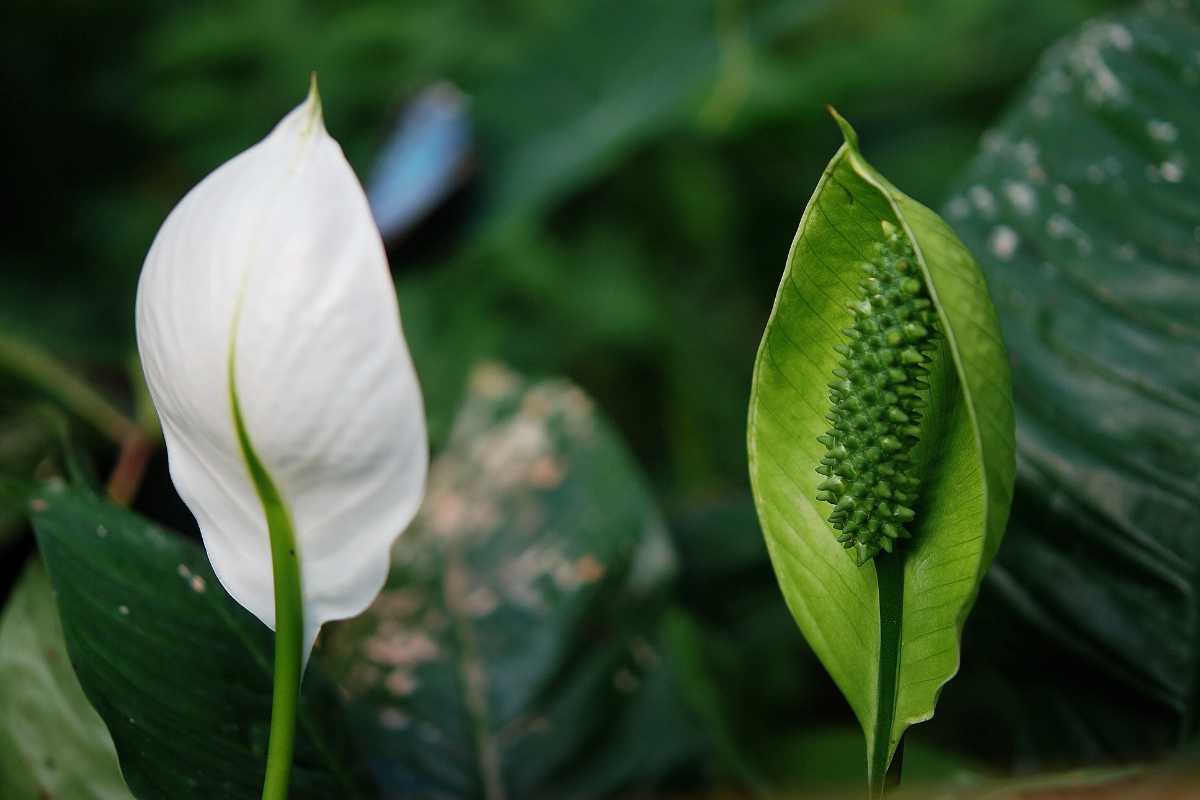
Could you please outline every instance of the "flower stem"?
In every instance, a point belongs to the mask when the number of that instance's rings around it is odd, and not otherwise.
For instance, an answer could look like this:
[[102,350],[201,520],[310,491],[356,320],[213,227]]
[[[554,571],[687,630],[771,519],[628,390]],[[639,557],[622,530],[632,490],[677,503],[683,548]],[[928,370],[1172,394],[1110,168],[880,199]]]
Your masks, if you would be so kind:
[[266,800],[287,800],[291,772],[302,669],[303,630],[299,575],[293,547],[280,558],[279,540],[273,527],[271,538],[275,593],[276,621],[274,685],[268,754],[262,798]]
[[898,788],[901,783],[905,738],[902,734],[891,763],[888,769],[885,781],[885,790],[890,790]]
[[899,781],[899,765],[895,762],[902,756],[899,750],[893,755],[890,750],[890,738],[894,724],[902,629],[902,618],[905,553],[881,553],[874,560],[878,586],[880,621],[879,681],[877,691],[878,711],[868,759],[868,775],[869,797],[875,800],[883,797],[886,789],[893,785],[888,780]]
[[234,363],[231,357],[229,367],[232,410],[240,448],[264,509],[268,528],[272,561],[275,608],[275,638],[274,683],[270,731],[262,800],[287,800],[293,757],[300,687],[304,661],[304,629],[300,571],[293,524],[286,506],[270,475],[254,451],[241,414],[234,378]]

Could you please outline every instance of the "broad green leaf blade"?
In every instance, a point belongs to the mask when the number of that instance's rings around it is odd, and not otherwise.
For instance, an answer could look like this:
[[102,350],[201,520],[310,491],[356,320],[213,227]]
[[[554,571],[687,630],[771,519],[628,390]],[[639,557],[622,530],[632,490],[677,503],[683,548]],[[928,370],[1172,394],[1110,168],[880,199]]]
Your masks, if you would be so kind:
[[1196,732],[1200,716],[1200,394],[1200,85],[1200,16],[1194,4],[1151,3],[1137,10],[1094,20],[1049,52],[1027,88],[999,121],[946,207],[947,218],[981,257],[1013,360],[1019,448],[1016,496],[1010,533],[980,598],[981,629],[973,644],[975,664],[956,691],[964,716],[975,712],[979,697],[1001,706],[990,753],[1024,770],[1141,759],[1178,745]]
[[[53,583],[68,650],[82,687],[111,732],[128,786],[140,800],[163,798],[259,798],[262,785],[271,701],[272,633],[224,593],[198,546],[162,531],[136,515],[113,506],[81,489],[44,490],[31,501],[32,519],[40,549]],[[360,781],[337,695],[312,663],[305,677],[291,795],[298,798],[373,797]]]
[[69,662],[49,578],[41,563],[33,559],[25,568],[0,621],[0,795],[8,800],[39,800],[56,796],[76,800],[128,800],[132,797],[121,775],[113,742],[101,718],[90,705]]
[[557,381],[528,384],[499,366],[476,367],[451,439],[433,467],[425,505],[411,529],[395,544],[390,582],[369,612],[332,630],[325,651],[349,696],[371,765],[393,796],[487,798],[640,796],[692,762],[703,742],[700,721],[690,713],[675,677],[675,658],[662,639],[667,588],[676,561],[658,510],[628,454],[579,389]]
[[[987,290],[971,255],[936,215],[897,190],[862,159],[852,130],[842,121],[847,140],[828,166],[800,223],[755,366],[748,426],[750,475],[768,547],[785,599],[806,637],[857,715],[868,742],[868,770],[876,792],[904,729],[931,716],[940,689],[958,669],[961,630],[983,575],[1004,531],[1013,480],[1013,430],[1009,371]],[[931,367],[929,405],[915,457],[922,480],[911,542],[903,542],[895,555],[881,554],[860,569],[847,557],[826,519],[830,508],[815,500],[821,478],[814,470],[826,452],[816,439],[827,430],[827,388],[840,357],[834,350],[853,318],[845,305],[858,299],[860,266],[883,240],[883,221],[900,227],[912,242],[943,330],[941,347]]]

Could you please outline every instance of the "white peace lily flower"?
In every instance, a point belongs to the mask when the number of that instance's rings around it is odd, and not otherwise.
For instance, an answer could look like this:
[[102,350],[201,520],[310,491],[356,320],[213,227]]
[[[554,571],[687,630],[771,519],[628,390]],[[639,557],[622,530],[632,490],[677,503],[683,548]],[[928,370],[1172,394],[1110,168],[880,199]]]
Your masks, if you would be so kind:
[[274,630],[277,624],[271,548],[278,528],[291,528],[291,541],[276,542],[275,556],[298,558],[303,627],[301,659],[306,659],[322,623],[361,613],[381,590],[388,570],[390,545],[414,517],[423,491],[428,457],[422,398],[404,338],[383,245],[362,190],[340,147],[325,131],[315,85],[306,102],[286,116],[265,139],[220,167],[187,194],[162,225],[145,262],[138,287],[136,316],[138,345],[150,392],[163,424],[173,482],[197,520],[215,573],[231,596]]

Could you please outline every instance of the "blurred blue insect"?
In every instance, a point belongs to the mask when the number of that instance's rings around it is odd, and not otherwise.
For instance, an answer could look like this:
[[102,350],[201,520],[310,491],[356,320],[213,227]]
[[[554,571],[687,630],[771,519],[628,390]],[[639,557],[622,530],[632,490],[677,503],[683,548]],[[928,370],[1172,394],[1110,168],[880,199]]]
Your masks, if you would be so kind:
[[407,105],[383,148],[368,181],[367,195],[377,225],[385,241],[392,242],[401,238],[459,187],[470,171],[472,161],[473,137],[467,113],[468,99],[452,84],[441,82],[426,88]]

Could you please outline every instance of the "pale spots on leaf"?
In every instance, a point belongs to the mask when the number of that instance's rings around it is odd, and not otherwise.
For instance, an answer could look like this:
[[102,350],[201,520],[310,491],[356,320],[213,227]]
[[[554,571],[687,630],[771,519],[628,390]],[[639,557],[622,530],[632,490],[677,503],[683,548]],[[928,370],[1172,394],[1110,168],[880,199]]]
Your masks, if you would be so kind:
[[1172,183],[1179,183],[1184,178],[1184,170],[1183,166],[1179,161],[1173,160],[1169,160],[1163,162],[1159,167],[1159,172],[1165,182]]
[[551,445],[544,421],[528,415],[522,414],[479,437],[471,449],[471,462],[483,473],[487,475],[492,486],[499,491],[509,488],[522,480],[530,463],[549,451]]
[[346,676],[343,688],[347,695],[352,696],[356,693],[365,691],[377,685],[382,677],[382,672],[376,665],[365,661],[357,661]]
[[411,722],[411,718],[402,711],[396,708],[387,707],[380,711],[379,718],[380,724],[386,729],[394,731],[401,730],[407,728]]
[[1069,235],[1075,228],[1068,218],[1060,214],[1053,214],[1048,218],[1046,226],[1047,234],[1052,238],[1059,239]]
[[1124,26],[1105,21],[1088,23],[1068,57],[1068,63],[1081,81],[1085,98],[1094,106],[1127,103],[1129,98],[1128,89],[1118,77],[1104,58],[1114,50],[1121,52],[1127,51],[1133,47],[1133,37]]
[[1030,215],[1037,211],[1038,203],[1037,195],[1033,188],[1026,183],[1014,181],[1006,181],[1004,185],[1004,192],[1008,201],[1017,212],[1023,215]]
[[989,238],[989,246],[993,253],[999,258],[1006,261],[1011,259],[1018,247],[1020,242],[1018,234],[1010,227],[1006,225],[998,225],[993,229]]
[[400,631],[389,636],[379,632],[369,637],[365,644],[365,652],[368,658],[375,662],[393,667],[413,666],[438,659],[441,654],[440,646],[429,636],[422,631]]
[[372,605],[372,613],[384,619],[409,617],[420,608],[422,600],[418,593],[402,589],[384,590]]
[[[564,409],[569,420],[577,425],[581,424],[586,425],[588,432],[594,419],[594,404],[583,391],[577,387],[571,386],[566,391],[563,396]],[[576,433],[586,433],[587,431],[576,429]]]
[[1040,153],[1040,148],[1033,140],[1026,138],[1018,142],[1014,147],[1014,153],[1019,163],[1027,167],[1037,164]]
[[580,584],[575,575],[574,565],[557,548],[550,546],[528,547],[500,569],[500,581],[503,594],[513,605],[543,613],[549,606],[549,599],[546,594],[552,585],[561,590],[571,589]]
[[1178,130],[1175,125],[1167,121],[1155,119],[1147,122],[1147,129],[1150,136],[1154,141],[1166,144],[1174,143],[1178,137]]
[[575,569],[575,577],[579,584],[588,584],[596,582],[603,578],[606,572],[606,568],[593,554],[585,554],[576,560],[574,567]]
[[488,616],[499,607],[499,599],[495,592],[487,586],[481,585],[471,590],[464,599],[463,608],[472,618],[480,618]]
[[394,669],[388,675],[384,683],[385,687],[392,695],[400,697],[407,696],[413,693],[418,688],[419,683],[410,670],[402,669]]
[[969,201],[964,197],[960,195],[955,195],[947,205],[947,213],[950,218],[957,220],[961,220],[966,218],[970,214],[971,208]]
[[1090,238],[1068,218],[1061,214],[1055,213],[1048,218],[1046,225],[1047,234],[1053,239],[1059,240],[1066,239],[1074,243],[1076,251],[1079,255],[1087,255],[1093,250]]
[[1133,37],[1127,28],[1119,24],[1112,24],[1108,30],[1108,36],[1110,43],[1114,45],[1119,51],[1128,51],[1133,47],[1134,41]]
[[495,400],[515,394],[520,388],[520,381],[514,373],[500,365],[492,362],[485,362],[472,370],[470,381],[470,391],[482,397]]
[[44,498],[33,498],[29,503],[30,510],[35,513],[39,513],[44,512],[49,509],[49,504]]
[[981,185],[971,186],[968,192],[971,202],[978,211],[986,217],[992,217],[996,211],[996,205],[994,197],[992,193],[987,187]]
[[545,490],[553,488],[561,484],[566,474],[566,467],[560,459],[548,453],[535,460],[530,466],[528,473],[528,480],[536,488]]
[[206,581],[201,575],[193,575],[189,582],[191,589],[197,593],[203,593],[206,589]]
[[459,495],[451,491],[442,491],[435,494],[431,492],[422,512],[422,517],[434,534],[443,538],[452,538],[465,528],[466,506],[464,499]]

